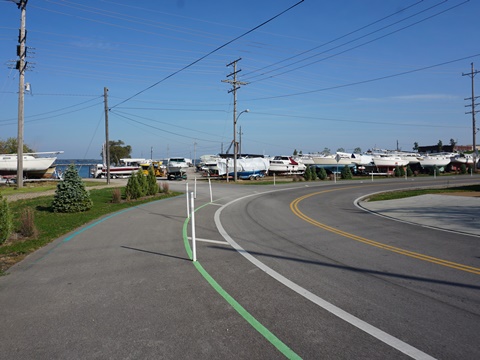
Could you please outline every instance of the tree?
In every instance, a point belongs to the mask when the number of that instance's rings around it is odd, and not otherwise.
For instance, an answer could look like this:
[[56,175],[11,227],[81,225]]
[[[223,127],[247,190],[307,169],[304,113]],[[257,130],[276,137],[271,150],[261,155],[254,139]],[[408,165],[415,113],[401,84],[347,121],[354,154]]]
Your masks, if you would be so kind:
[[322,167],[318,169],[317,175],[321,180],[325,180],[327,178],[327,174],[325,168]]
[[84,184],[76,168],[72,163],[66,170],[64,174],[64,180],[58,183],[52,204],[52,208],[54,212],[69,213],[83,212],[89,210],[93,205],[89,192],[85,188]]
[[413,150],[416,151],[420,150],[419,149],[419,145],[418,142],[414,142]]
[[297,156],[298,154],[297,149],[295,149],[293,153],[293,156]]
[[362,152],[361,148],[360,147],[356,147],[354,150],[354,153],[357,154],[361,154]]
[[342,148],[338,148],[337,151],[338,152],[345,152],[345,149],[341,147]]
[[[15,138],[11,137],[4,141],[0,139],[0,153],[5,154],[16,154],[18,151],[18,143],[17,138]],[[23,152],[26,153],[31,153],[35,152],[35,150],[31,149],[28,145],[24,144],[23,145]]]
[[341,178],[344,179],[352,179],[353,177],[352,173],[349,166],[347,165],[345,165],[341,172]]
[[325,147],[323,151],[323,153],[327,155],[331,153],[331,150],[329,148]]
[[147,195],[154,195],[159,192],[159,188],[156,177],[154,171],[153,166],[150,166],[148,172],[147,178],[148,186]]
[[[120,159],[123,158],[130,158],[132,149],[130,145],[122,146],[125,144],[122,140],[114,141],[109,141],[110,158],[110,162],[116,165],[120,164]],[[102,152],[100,156],[103,156]]]
[[452,138],[450,140],[450,145],[452,146],[452,150],[453,152],[456,144],[456,141]]
[[[125,193],[127,200],[134,200],[140,198],[142,195],[142,191],[140,187],[139,174],[135,171],[129,178],[125,189]],[[143,174],[140,176],[144,176]]]
[[439,140],[437,144],[438,152],[441,152],[443,148],[443,144],[441,140]]

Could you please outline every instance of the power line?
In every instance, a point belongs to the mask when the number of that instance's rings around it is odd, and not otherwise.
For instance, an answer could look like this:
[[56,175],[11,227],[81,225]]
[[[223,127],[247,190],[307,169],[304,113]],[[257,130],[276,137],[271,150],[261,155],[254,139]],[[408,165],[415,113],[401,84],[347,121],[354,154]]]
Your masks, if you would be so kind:
[[292,9],[297,6],[305,0],[300,0],[300,1],[286,9],[273,17],[251,29],[237,37],[227,42],[187,65],[180,69],[165,77],[159,81],[148,87],[140,91],[128,98],[119,103],[111,108],[112,109],[119,105],[124,103],[130,100],[148,90],[154,87],[168,79],[185,70],[189,68],[207,57],[223,48],[241,38],[247,35],[270,22]]
[[186,136],[188,135],[173,132],[151,125],[145,123],[137,120],[135,120],[127,116],[123,115],[120,112],[116,111],[112,112],[112,113],[120,117],[135,123],[151,128],[173,135],[181,137],[195,140],[199,140],[208,142],[217,143],[221,143],[221,141],[216,141],[209,139],[202,139],[198,137]]
[[[354,34],[374,25],[393,16],[399,14],[397,13],[403,12],[423,2],[425,0],[421,0],[407,7],[393,13],[377,20],[361,27],[322,44],[300,53],[274,63],[264,67],[251,71],[243,74],[244,77],[248,77],[248,75],[261,71],[268,68],[282,63],[293,59],[308,53],[344,38],[350,35]],[[258,75],[254,76],[254,77],[263,75],[266,73]],[[360,39],[358,38],[352,41]],[[286,66],[293,65],[291,64]]]
[[[463,5],[471,0],[466,0],[461,3],[453,6],[449,8],[403,27],[378,37],[342,51],[325,57],[323,58],[283,72],[250,82],[254,83],[289,73],[326,60],[356,49],[374,42],[399,32],[435,17],[462,5]],[[320,53],[281,67],[260,75],[256,75],[256,77],[291,66],[304,61],[338,48],[342,46],[350,43],[365,37],[388,27],[388,26],[376,31],[375,31],[363,36],[327,50]],[[436,4],[427,10],[428,10],[441,4]],[[425,9],[421,12],[427,11]],[[445,2],[449,0],[442,1]]]
[[387,79],[401,76],[434,68],[469,59],[480,56],[480,52],[479,54],[472,55],[457,59],[437,64],[424,67],[403,72],[384,76],[376,78],[365,80],[360,81],[346,84],[333,86],[325,88],[307,91],[289,94],[274,96],[252,99],[248,99],[245,101],[254,101],[281,98],[297,96],[337,89],[347,87],[364,84],[368,83]]

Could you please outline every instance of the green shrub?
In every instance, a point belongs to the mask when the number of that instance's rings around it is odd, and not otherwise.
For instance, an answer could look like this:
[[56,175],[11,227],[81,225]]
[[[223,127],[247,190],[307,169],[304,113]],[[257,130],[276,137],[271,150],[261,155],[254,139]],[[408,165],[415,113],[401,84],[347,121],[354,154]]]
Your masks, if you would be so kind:
[[153,167],[154,166],[150,166],[147,177],[147,185],[148,183],[147,191],[147,195],[154,195],[159,192],[159,188]]
[[414,175],[412,170],[411,169],[409,165],[408,165],[406,170],[407,176],[408,177],[412,177]]
[[139,197],[143,197],[147,195],[148,187],[148,185],[147,178],[143,172],[142,168],[140,168],[137,173],[136,175],[137,175],[139,185],[140,195]]
[[467,168],[465,164],[461,164],[460,169],[460,173],[462,174],[466,174],[467,172]]
[[318,178],[322,179],[320,180],[325,180],[327,177],[327,173],[325,169],[326,168],[318,168],[317,173]]
[[7,201],[0,192],[0,244],[4,243],[8,238],[12,232],[13,224],[12,214]]
[[317,180],[317,177],[316,168],[312,166],[309,166],[310,170],[310,172],[311,180],[313,181]]
[[350,167],[347,165],[345,165],[341,172],[341,178],[344,179],[352,179],[353,177]]
[[309,167],[307,167],[304,173],[304,177],[305,181],[310,181],[312,178],[311,172],[311,168]]
[[141,191],[137,173],[132,173],[131,177],[129,178],[125,189],[125,193],[127,198],[127,200],[133,200],[137,199],[141,197]]
[[52,204],[52,208],[54,212],[69,213],[81,212],[89,210],[93,205],[89,192],[85,188],[85,186],[75,166],[72,163],[66,170],[64,174],[64,180],[58,183],[54,198]]

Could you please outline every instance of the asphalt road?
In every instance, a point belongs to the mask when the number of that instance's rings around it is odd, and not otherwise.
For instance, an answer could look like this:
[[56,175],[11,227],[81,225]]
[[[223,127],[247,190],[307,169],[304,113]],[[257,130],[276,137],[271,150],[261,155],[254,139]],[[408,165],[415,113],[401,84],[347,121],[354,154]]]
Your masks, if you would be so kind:
[[[187,221],[187,202],[184,196],[148,204],[109,216],[63,237],[14,266],[8,275],[0,278],[0,355],[7,359],[191,359],[275,359],[283,357],[313,359],[396,359],[409,358],[476,359],[480,357],[479,339],[480,329],[480,276],[478,237],[439,230],[396,221],[364,211],[354,204],[354,200],[366,194],[388,189],[446,184],[440,179],[390,180],[369,182],[299,183],[277,186],[258,186],[212,183],[213,199],[211,204],[208,184],[197,182],[194,214],[197,263],[191,261],[191,220]],[[170,188],[185,190],[185,182],[170,182]],[[449,185],[479,178],[448,179]],[[195,190],[190,179],[189,191]]]

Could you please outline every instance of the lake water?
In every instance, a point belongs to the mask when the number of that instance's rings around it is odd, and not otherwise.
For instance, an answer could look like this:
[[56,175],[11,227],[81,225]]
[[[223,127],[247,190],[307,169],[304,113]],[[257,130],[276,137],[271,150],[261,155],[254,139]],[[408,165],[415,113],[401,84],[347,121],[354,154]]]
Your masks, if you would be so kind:
[[85,160],[77,159],[57,159],[54,164],[56,165],[56,170],[59,174],[59,172],[64,173],[70,164],[75,164],[80,177],[83,178],[90,178],[90,170],[91,166],[93,166],[97,164],[102,163],[102,160],[94,159],[83,159]]

